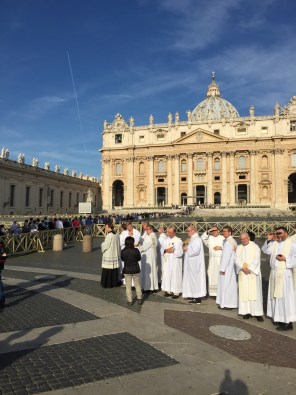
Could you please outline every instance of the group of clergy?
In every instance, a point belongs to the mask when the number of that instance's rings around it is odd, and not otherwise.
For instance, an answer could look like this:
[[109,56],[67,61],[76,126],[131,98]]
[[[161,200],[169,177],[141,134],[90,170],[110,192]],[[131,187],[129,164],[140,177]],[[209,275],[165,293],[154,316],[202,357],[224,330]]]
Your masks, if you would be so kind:
[[[209,249],[209,263],[207,272],[209,296],[215,298],[219,308],[232,309],[238,308],[238,314],[242,315],[245,320],[255,316],[258,321],[263,321],[263,303],[261,269],[261,251],[258,245],[250,239],[250,235],[246,232],[240,233],[240,244],[238,245],[233,236],[231,227],[227,226],[223,227],[222,232],[215,226],[203,233],[200,237],[195,226],[191,224],[187,230],[188,239],[184,242],[176,235],[177,229],[173,226],[168,227],[166,231],[160,228],[157,237],[153,226],[148,223],[142,223],[144,231],[142,235],[131,223],[122,229],[120,236],[120,244],[123,249],[126,236],[132,236],[141,253],[141,285],[144,292],[158,291],[160,286],[166,297],[179,298],[181,294],[183,298],[188,300],[190,304],[200,304],[202,300],[207,294],[206,268],[203,245]],[[267,315],[272,318],[277,330],[289,330],[293,328],[292,322],[296,321],[296,236],[290,238],[286,227],[278,227],[275,231],[267,235],[267,239],[262,248],[263,253],[270,255],[270,277],[268,294]]]

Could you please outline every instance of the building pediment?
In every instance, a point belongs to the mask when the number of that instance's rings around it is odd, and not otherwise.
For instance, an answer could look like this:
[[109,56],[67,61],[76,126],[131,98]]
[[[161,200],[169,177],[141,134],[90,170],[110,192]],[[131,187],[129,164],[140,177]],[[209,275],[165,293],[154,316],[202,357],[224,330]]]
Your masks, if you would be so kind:
[[209,132],[199,128],[179,138],[172,143],[177,144],[187,144],[203,142],[203,143],[212,142],[217,142],[228,141],[228,138]]

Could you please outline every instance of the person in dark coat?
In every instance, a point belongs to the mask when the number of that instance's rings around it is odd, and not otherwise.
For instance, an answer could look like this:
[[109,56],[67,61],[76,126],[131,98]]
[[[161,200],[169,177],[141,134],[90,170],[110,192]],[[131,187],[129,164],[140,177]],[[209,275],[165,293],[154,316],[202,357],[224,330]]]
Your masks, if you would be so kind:
[[125,248],[121,252],[121,260],[124,262],[123,275],[124,273],[126,288],[127,304],[132,305],[132,279],[134,282],[134,286],[135,286],[138,304],[142,305],[142,294],[140,282],[140,268],[139,261],[141,261],[141,255],[138,249],[134,247],[134,237],[128,236],[125,240]]

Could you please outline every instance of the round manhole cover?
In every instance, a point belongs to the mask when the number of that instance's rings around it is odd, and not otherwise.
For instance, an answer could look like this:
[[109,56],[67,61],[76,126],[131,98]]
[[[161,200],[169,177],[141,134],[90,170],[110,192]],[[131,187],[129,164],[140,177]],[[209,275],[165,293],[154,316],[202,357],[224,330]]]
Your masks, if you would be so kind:
[[242,329],[236,327],[224,325],[214,325],[209,328],[210,331],[214,334],[218,336],[233,340],[247,340],[251,338],[251,335],[246,331]]

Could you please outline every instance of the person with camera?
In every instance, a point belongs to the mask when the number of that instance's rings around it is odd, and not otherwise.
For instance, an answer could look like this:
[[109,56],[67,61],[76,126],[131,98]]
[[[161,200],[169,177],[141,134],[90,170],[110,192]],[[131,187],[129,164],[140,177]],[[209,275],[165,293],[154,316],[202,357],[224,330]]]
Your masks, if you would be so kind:
[[278,331],[282,331],[293,330],[293,324],[291,323],[296,321],[296,299],[295,286],[293,276],[293,270],[296,266],[296,244],[289,237],[287,228],[283,226],[275,228],[275,232],[267,233],[267,239],[263,245],[262,250],[265,254],[270,255],[270,264],[271,268],[269,281],[267,311],[267,316],[271,317]]

